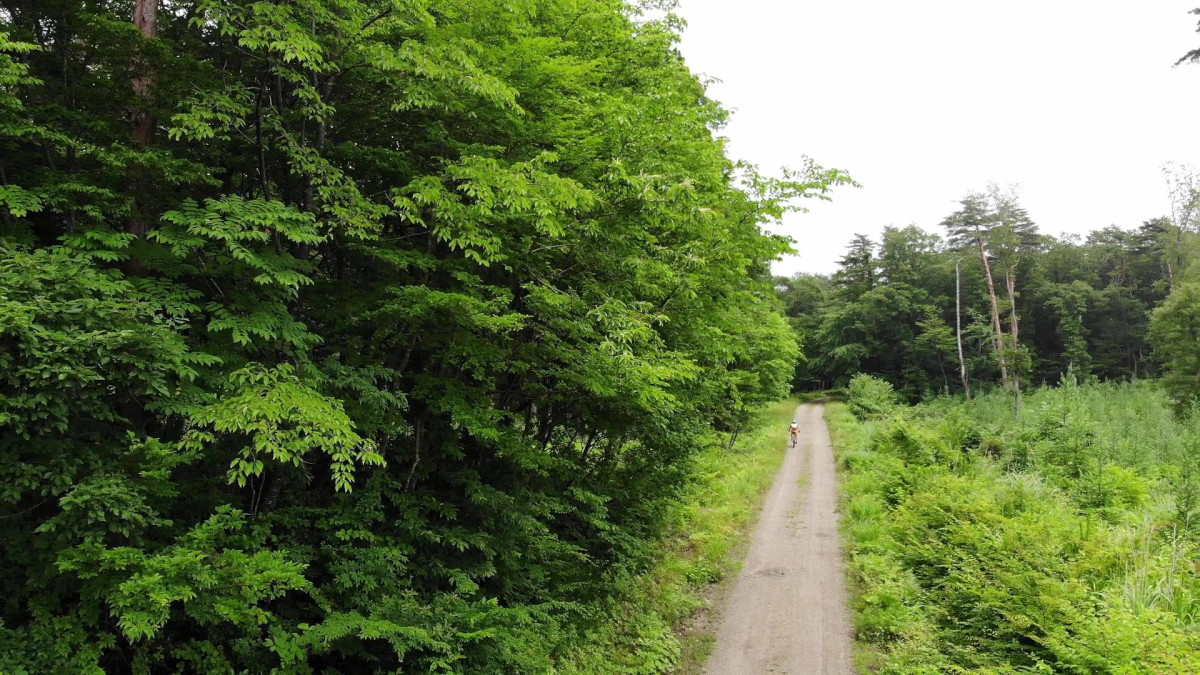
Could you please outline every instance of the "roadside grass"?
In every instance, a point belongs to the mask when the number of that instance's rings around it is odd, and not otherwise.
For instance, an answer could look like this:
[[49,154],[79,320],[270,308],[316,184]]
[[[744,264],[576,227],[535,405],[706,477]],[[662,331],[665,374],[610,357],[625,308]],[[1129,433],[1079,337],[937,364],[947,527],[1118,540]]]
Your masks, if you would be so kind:
[[1198,421],[1174,419],[1162,391],[1153,383],[1071,386],[1030,392],[1018,417],[1011,398],[997,392],[972,400],[940,399],[915,407],[879,405],[878,381],[859,383],[868,400],[827,405],[826,413],[842,479],[843,530],[856,631],[856,666],[863,673],[1019,672],[1200,673],[1200,534],[1196,517]]
[[881,571],[873,570],[867,565],[857,564],[857,552],[882,544],[881,540],[886,534],[887,528],[878,518],[882,511],[882,505],[875,495],[875,480],[873,474],[853,470],[875,459],[869,449],[874,423],[856,419],[844,402],[834,401],[825,405],[825,418],[833,446],[839,479],[839,511],[844,515],[841,524],[843,544],[846,550],[848,591],[855,625],[854,660],[856,672],[865,673],[879,671],[885,658],[881,650],[861,637],[872,630],[871,618],[864,616],[863,608],[873,600],[866,597],[872,590],[871,579],[881,575]]
[[699,671],[712,650],[717,619],[709,612],[721,585],[741,566],[741,555],[766,493],[786,454],[786,429],[799,402],[791,398],[766,407],[740,436],[733,450],[727,450],[728,435],[714,435],[706,440],[696,459],[694,480],[672,510],[667,534],[654,552],[652,565],[644,573],[620,577],[615,600],[603,609],[603,617],[586,632],[579,644],[560,660],[559,673],[655,675],[661,673]]

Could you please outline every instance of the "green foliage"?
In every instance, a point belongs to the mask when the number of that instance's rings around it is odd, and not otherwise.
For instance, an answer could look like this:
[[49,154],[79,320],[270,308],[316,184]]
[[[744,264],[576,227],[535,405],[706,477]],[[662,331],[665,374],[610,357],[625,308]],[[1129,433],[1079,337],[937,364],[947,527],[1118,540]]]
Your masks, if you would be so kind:
[[877,419],[888,415],[895,410],[898,404],[897,396],[891,384],[884,380],[868,375],[859,374],[852,378],[847,389],[847,406],[854,415],[862,420]]
[[[697,471],[717,462],[701,439],[752,428],[756,409],[787,392],[799,348],[770,289],[769,264],[790,245],[761,226],[851,180],[809,161],[775,179],[728,159],[716,132],[727,117],[677,55],[677,18],[649,19],[622,2],[345,0],[158,2],[158,34],[148,39],[129,20],[130,3],[0,0],[0,435],[0,670],[7,672],[546,672],[565,662],[623,579],[640,579]],[[643,642],[642,670],[662,670],[678,656],[664,619],[647,610],[626,631]],[[719,573],[708,557],[685,576],[698,582]]]
[[1200,549],[1192,520],[1179,509],[1188,497],[1177,476],[1195,471],[1187,439],[1196,435],[1195,422],[1173,419],[1159,387],[1143,384],[1035,390],[1015,421],[1007,395],[998,393],[970,401],[941,399],[890,419],[860,422],[843,406],[833,406],[829,417],[838,456],[845,470],[846,520],[861,665],[870,672],[913,673],[957,671],[1002,672],[1190,672],[1200,666],[1195,604],[1200,578],[1186,559]]
[[214,438],[208,429],[224,435],[245,435],[250,442],[242,446],[230,466],[230,481],[244,488],[248,480],[263,475],[265,465],[263,458],[285,465],[299,467],[305,458],[323,452],[330,457],[329,471],[336,491],[350,491],[355,465],[383,465],[385,460],[375,450],[375,443],[359,436],[338,401],[328,399],[302,383],[287,363],[268,371],[257,363],[229,374],[230,392],[218,392],[218,400],[188,413],[192,428],[184,438],[183,445],[201,448]]
[[1153,314],[1151,325],[1151,338],[1156,356],[1164,365],[1164,384],[1173,399],[1177,412],[1184,413],[1200,404],[1200,283],[1192,282],[1178,287]]
[[1063,356],[1068,360],[1069,372],[1077,376],[1085,376],[1089,373],[1092,359],[1088,349],[1088,331],[1084,321],[1088,309],[1095,301],[1095,290],[1085,282],[1077,280],[1067,284],[1058,284],[1050,286],[1046,303],[1047,308],[1053,310],[1058,319],[1057,335],[1063,346]]

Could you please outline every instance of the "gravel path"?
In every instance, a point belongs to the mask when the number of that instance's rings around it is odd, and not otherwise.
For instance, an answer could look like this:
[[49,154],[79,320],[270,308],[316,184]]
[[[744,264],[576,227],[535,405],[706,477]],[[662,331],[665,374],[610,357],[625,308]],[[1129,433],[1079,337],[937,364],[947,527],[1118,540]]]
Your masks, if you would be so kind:
[[838,527],[836,475],[831,443],[821,404],[800,405],[795,415],[801,429],[798,446],[790,449],[767,498],[740,577],[728,600],[707,671],[710,675],[754,675],[760,673],[810,675],[851,673],[851,634]]

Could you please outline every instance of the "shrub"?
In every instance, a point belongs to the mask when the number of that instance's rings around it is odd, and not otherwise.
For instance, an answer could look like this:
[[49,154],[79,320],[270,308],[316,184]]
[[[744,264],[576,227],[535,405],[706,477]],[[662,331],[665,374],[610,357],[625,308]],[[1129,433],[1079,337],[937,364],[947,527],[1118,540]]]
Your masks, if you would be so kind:
[[876,377],[859,373],[852,378],[847,389],[847,406],[856,417],[861,420],[879,419],[887,416],[898,408],[899,399],[891,383]]
[[944,416],[940,430],[942,435],[953,449],[964,452],[980,446],[984,439],[983,435],[978,425],[961,410],[953,409]]
[[935,431],[916,423],[898,419],[890,422],[876,435],[876,447],[879,451],[898,455],[907,463],[918,466],[932,465],[949,460],[953,455],[946,440]]
[[866,554],[855,558],[854,567],[859,577],[870,581],[856,597],[856,628],[860,639],[870,642],[882,643],[899,638],[910,632],[914,624],[921,620],[921,612],[916,607],[919,603],[920,588],[910,572],[888,555]]
[[1120,514],[1146,503],[1149,499],[1150,484],[1134,470],[1113,464],[1106,464],[1096,470],[1085,480],[1080,481],[1074,493],[1077,501],[1085,508],[1098,510],[1109,520],[1117,520]]

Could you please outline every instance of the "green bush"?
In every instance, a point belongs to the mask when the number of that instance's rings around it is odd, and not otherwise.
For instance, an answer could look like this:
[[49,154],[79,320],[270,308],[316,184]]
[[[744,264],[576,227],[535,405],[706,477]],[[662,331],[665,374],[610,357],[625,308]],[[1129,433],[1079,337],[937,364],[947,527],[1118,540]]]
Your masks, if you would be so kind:
[[914,625],[924,620],[918,607],[921,590],[912,574],[895,559],[887,555],[865,554],[854,557],[853,563],[855,572],[859,577],[872,580],[870,586],[857,596],[855,601],[856,615],[855,624],[858,637],[866,642],[885,643],[901,638],[913,631]]
[[899,397],[890,383],[877,377],[859,373],[852,378],[847,388],[846,404],[849,409],[859,420],[881,419],[897,409],[899,402]]

